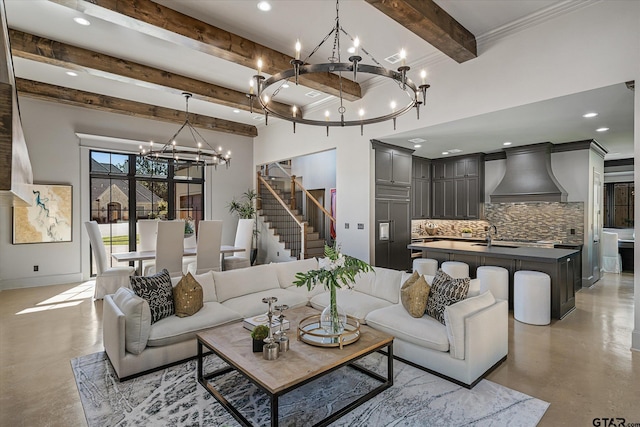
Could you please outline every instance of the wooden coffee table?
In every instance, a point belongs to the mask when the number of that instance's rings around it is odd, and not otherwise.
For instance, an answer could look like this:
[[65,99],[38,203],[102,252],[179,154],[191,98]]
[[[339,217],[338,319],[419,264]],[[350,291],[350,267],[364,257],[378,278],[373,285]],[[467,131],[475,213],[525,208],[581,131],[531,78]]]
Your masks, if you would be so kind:
[[[297,388],[344,366],[349,366],[381,382],[379,386],[329,416],[315,425],[322,426],[329,424],[386,389],[393,385],[393,336],[373,329],[361,324],[361,336],[359,340],[341,349],[335,348],[316,347],[296,340],[296,331],[300,320],[320,312],[309,307],[301,307],[284,312],[291,324],[288,334],[290,340],[290,350],[280,354],[279,359],[270,361],[263,359],[262,353],[253,353],[249,331],[243,328],[242,322],[219,326],[197,334],[198,351],[197,368],[198,381],[227,409],[240,424],[250,426],[250,422],[216,389],[212,379],[233,371],[237,371],[266,393],[270,399],[272,426],[278,426],[278,401],[279,397]],[[380,375],[354,363],[358,359],[387,347],[387,377]],[[230,365],[210,373],[203,373],[203,348],[207,348]]]

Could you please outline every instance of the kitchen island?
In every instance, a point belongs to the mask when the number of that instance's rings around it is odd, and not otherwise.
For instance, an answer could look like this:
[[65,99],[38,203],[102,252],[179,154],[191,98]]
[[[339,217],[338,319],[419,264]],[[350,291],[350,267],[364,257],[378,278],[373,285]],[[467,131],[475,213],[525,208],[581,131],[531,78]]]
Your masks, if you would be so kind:
[[470,273],[473,279],[478,266],[498,266],[507,269],[509,273],[509,305],[513,308],[513,279],[515,271],[524,270],[542,271],[551,277],[551,316],[555,319],[561,319],[575,308],[575,290],[581,287],[580,250],[531,247],[520,247],[512,241],[508,244],[496,241],[489,247],[483,242],[436,241],[432,242],[415,243],[408,245],[409,250],[422,250],[422,257],[436,259],[440,265],[443,261],[458,261],[467,263],[470,269]]

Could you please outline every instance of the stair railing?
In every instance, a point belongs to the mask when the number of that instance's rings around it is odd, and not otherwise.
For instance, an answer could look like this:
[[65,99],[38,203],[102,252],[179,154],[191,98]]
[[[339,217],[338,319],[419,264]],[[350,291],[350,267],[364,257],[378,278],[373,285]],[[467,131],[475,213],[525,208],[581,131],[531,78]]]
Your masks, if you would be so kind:
[[291,182],[290,193],[291,191],[290,204],[290,208],[295,211],[296,207],[296,201],[295,196],[296,188],[302,190],[306,197],[321,210],[326,217],[334,224],[334,229],[338,229],[335,226],[336,220],[317,200],[313,195],[311,195],[298,179],[297,179],[295,175],[291,175],[278,163],[271,163],[280,169],[284,175],[290,178]]
[[257,173],[257,186],[259,198],[258,209],[265,209],[265,204],[277,209],[286,219],[286,223],[278,225],[278,232],[289,244],[292,255],[300,259],[304,259],[307,249],[307,222],[299,220],[286,203],[281,199],[277,193],[258,171]]

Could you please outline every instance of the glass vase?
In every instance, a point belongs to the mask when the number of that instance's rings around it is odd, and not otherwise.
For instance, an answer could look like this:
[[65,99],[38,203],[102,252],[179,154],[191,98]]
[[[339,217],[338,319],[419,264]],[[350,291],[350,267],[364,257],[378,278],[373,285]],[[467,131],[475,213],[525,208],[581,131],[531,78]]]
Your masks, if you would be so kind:
[[330,304],[321,312],[320,325],[328,334],[340,334],[344,332],[347,319],[346,312],[341,307],[337,305],[336,296],[336,287],[331,285],[330,294]]

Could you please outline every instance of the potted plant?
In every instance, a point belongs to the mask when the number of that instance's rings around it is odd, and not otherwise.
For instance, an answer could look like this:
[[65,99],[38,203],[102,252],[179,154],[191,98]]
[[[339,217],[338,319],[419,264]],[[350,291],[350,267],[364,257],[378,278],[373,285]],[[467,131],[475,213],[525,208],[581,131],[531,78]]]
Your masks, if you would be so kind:
[[184,237],[187,238],[193,236],[194,232],[193,222],[191,218],[187,218],[184,223]]
[[431,222],[427,222],[424,228],[426,231],[428,235],[432,236],[436,234],[438,228],[437,225]]
[[252,330],[251,335],[253,342],[253,352],[263,352],[264,339],[268,337],[269,333],[269,327],[265,325],[258,325]]
[[473,237],[472,236],[472,229],[468,228],[462,228],[461,231],[462,237],[467,238]]
[[255,263],[257,256],[257,237],[258,233],[256,217],[257,212],[254,201],[256,200],[258,196],[256,192],[250,189],[242,195],[240,202],[234,198],[229,204],[228,207],[230,213],[234,213],[241,219],[254,219],[254,231],[252,239],[252,250],[250,256],[251,266]]

